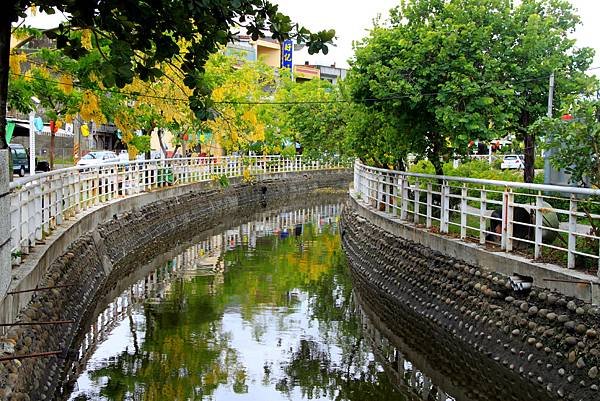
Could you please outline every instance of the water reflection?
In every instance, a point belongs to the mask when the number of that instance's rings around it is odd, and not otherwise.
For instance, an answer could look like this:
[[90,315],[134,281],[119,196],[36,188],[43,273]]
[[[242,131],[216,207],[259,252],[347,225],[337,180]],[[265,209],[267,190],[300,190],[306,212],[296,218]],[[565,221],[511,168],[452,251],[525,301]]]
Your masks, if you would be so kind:
[[[393,311],[378,317],[353,289],[338,233],[339,203],[312,208],[260,215],[254,221],[237,226],[178,250],[176,255],[166,258],[141,280],[112,296],[81,340],[78,358],[65,385],[65,394],[55,397],[61,400],[361,400],[447,401],[485,399],[510,399],[489,396],[494,387],[482,392],[472,381],[470,372],[450,372],[431,342],[423,343],[424,338],[436,337],[409,326]],[[388,304],[387,300],[375,297],[381,304]]]
[[355,316],[351,285],[336,229],[341,205],[331,204],[309,209],[263,215],[254,221],[223,232],[191,246],[115,297],[99,315],[82,340],[78,360],[68,381],[73,387],[73,392],[57,398],[75,400],[276,400],[281,399],[404,400],[413,398],[397,391],[361,333],[360,321]]
[[373,352],[376,356],[377,360],[381,363],[394,385],[402,391],[413,395],[415,400],[432,401],[455,401],[456,399],[448,394],[427,375],[412,362],[405,357],[403,350],[407,348],[405,344],[400,345],[392,342],[379,329],[370,319],[364,309],[364,307],[356,295],[356,314],[362,325],[362,333],[371,345]]

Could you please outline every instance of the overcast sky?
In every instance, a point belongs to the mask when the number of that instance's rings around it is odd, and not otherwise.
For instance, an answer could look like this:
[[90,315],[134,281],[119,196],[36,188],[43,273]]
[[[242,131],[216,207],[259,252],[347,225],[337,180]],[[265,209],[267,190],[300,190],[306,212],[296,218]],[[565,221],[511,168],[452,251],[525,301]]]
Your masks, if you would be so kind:
[[[337,38],[335,47],[331,47],[328,55],[315,55],[309,56],[306,51],[295,53],[294,64],[303,64],[306,60],[313,64],[334,65],[344,67],[348,66],[347,60],[352,56],[352,42],[359,40],[367,35],[369,29],[373,24],[373,20],[379,16],[387,18],[389,9],[399,4],[399,0],[369,0],[365,1],[349,0],[270,0],[280,5],[280,10],[311,30],[316,31],[323,29],[335,29]],[[596,49],[596,55],[593,67],[600,66],[600,24],[597,20],[600,15],[600,0],[570,0],[580,15],[582,22],[575,35],[579,47],[588,46]],[[28,25],[44,27],[55,26],[58,16],[46,17],[39,16],[28,19]],[[591,71],[600,77],[600,70]]]
[[[308,60],[312,64],[320,64],[329,65],[334,63],[338,66],[347,67],[347,60],[353,55],[352,42],[359,40],[366,36],[373,25],[372,21],[379,15],[387,19],[389,9],[399,5],[400,0],[369,0],[365,1],[347,0],[271,0],[280,5],[280,10],[311,30],[336,29],[337,46],[330,49],[329,55],[310,55],[306,52],[300,52],[295,56],[294,64],[301,64]],[[598,20],[600,16],[600,0],[570,0],[580,15],[582,22],[575,35],[580,47],[588,46],[596,49],[596,56],[593,66],[600,66],[600,24]],[[600,76],[600,70],[595,70],[596,74]]]

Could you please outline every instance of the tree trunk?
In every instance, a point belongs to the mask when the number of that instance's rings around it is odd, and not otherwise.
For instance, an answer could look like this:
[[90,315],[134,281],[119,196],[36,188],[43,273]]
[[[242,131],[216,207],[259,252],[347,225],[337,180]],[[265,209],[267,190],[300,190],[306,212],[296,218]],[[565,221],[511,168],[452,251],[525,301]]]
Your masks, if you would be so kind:
[[157,134],[162,153],[163,153],[163,157],[165,158],[169,157],[167,155],[167,150],[164,144],[162,136],[162,129],[158,129],[157,132]]
[[6,115],[8,91],[9,69],[10,46],[11,28],[10,11],[5,10],[0,13],[0,149],[5,149],[9,147],[6,141]]
[[535,135],[532,133],[526,133],[524,140],[524,177],[524,183],[533,183],[535,174],[534,166],[535,160]]
[[533,183],[535,173],[534,169],[535,155],[535,135],[528,130],[530,117],[528,112],[524,112],[521,116],[520,120],[520,124],[524,132],[524,174],[523,179],[525,183]]
[[444,175],[443,169],[443,165],[439,159],[435,159],[434,157],[431,161],[433,165],[435,170],[435,174],[440,176],[443,175]]

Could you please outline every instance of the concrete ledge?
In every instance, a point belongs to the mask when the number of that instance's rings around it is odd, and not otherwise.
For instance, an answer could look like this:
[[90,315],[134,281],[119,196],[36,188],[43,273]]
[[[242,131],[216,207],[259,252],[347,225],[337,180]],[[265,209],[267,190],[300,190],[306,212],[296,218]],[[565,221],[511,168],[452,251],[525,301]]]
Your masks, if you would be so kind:
[[385,213],[378,211],[359,202],[351,191],[349,204],[357,214],[373,224],[395,235],[417,243],[444,254],[479,266],[485,270],[509,276],[515,273],[532,277],[535,286],[557,291],[565,295],[595,304],[600,304],[600,279],[592,275],[563,268],[554,264],[534,262],[527,258],[518,255],[502,252],[492,252],[482,247],[478,244],[464,242],[453,238],[434,233],[406,222],[399,219],[390,219]]
[[9,200],[8,194],[9,190],[9,150],[3,148],[0,152],[0,299],[6,294],[10,281],[11,265],[10,242]]

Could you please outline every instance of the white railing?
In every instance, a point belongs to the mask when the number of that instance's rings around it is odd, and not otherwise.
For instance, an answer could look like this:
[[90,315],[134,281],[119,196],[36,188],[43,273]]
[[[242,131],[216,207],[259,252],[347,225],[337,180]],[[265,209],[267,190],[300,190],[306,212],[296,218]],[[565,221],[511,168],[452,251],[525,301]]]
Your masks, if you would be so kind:
[[36,175],[11,183],[10,191],[11,252],[13,264],[20,264],[22,255],[28,254],[37,241],[42,241],[66,219],[74,216],[88,209],[113,200],[169,186],[214,180],[220,180],[223,184],[226,177],[245,177],[249,179],[257,175],[287,172],[306,171],[333,168],[350,167],[343,161],[329,161],[309,160],[300,156],[289,158],[277,156],[227,157],[162,159],[122,162],[92,166],[66,168]]
[[499,248],[507,252],[519,252],[532,258],[586,271],[600,271],[600,233],[594,231],[593,226],[600,227],[600,189],[594,189],[500,181],[412,173],[369,167],[356,160],[354,168],[354,190],[360,202],[384,212],[390,217],[413,223],[434,231],[454,236],[466,241],[477,242],[483,246]]

